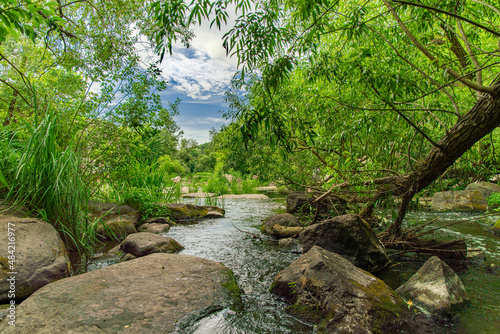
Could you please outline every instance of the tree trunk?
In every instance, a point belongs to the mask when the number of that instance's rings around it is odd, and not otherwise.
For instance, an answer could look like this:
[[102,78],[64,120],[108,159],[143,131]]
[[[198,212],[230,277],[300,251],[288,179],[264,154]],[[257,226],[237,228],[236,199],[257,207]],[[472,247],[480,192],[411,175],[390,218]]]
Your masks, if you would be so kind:
[[438,141],[438,147],[433,147],[424,160],[417,164],[414,171],[407,175],[400,177],[395,177],[391,180],[385,182],[393,185],[392,193],[403,197],[397,218],[388,231],[393,237],[401,234],[401,226],[408,205],[415,194],[429,185],[441,175],[460,157],[476,143],[481,139],[492,132],[496,127],[500,125],[500,102],[499,89],[497,85],[496,93],[492,95],[485,95],[475,104],[469,112],[459,119],[451,129]]
[[14,112],[16,105],[18,93],[16,90],[13,90],[13,93],[11,101],[9,105],[9,106],[6,117],[3,123],[3,126],[8,126],[11,122],[14,116]]

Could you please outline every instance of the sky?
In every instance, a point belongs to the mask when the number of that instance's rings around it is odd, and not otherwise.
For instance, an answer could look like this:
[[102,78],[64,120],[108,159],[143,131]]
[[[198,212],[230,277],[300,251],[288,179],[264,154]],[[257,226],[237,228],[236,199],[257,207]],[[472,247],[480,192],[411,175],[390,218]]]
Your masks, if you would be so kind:
[[226,52],[222,45],[222,36],[226,33],[215,28],[210,29],[208,22],[194,28],[196,37],[192,40],[190,48],[186,48],[181,45],[174,46],[172,55],[166,54],[159,67],[162,71],[164,79],[168,82],[168,89],[161,93],[162,102],[174,102],[178,97],[181,101],[179,107],[179,115],[173,118],[184,133],[184,138],[194,139],[201,144],[209,141],[209,129],[218,128],[229,122],[224,120],[219,112],[227,110],[227,105],[224,101],[224,93],[228,88],[230,81],[237,70],[237,59],[226,57]]

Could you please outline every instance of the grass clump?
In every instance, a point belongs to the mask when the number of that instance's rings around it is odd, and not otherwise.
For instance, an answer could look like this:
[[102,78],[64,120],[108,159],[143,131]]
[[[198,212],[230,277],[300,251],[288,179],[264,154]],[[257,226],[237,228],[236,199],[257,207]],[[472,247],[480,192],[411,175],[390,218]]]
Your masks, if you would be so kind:
[[[70,249],[85,253],[90,253],[97,242],[94,224],[87,217],[88,192],[82,174],[82,161],[72,147],[60,148],[57,141],[58,135],[58,118],[53,112],[48,112],[46,116],[36,128],[28,128],[28,139],[11,140],[1,145],[1,151],[2,161],[0,165],[2,173],[6,200],[14,205],[24,206],[34,215],[50,223],[59,231],[64,242]],[[6,137],[5,131],[1,136]]]

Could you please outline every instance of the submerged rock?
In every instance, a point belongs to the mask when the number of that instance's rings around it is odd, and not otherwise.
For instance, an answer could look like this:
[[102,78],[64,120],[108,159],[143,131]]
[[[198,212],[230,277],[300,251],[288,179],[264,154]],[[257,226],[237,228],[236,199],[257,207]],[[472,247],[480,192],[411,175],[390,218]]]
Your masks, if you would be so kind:
[[[3,217],[0,220],[0,303],[23,299],[29,296],[40,288],[52,282],[70,276],[70,262],[64,244],[53,226],[46,222],[32,218]],[[15,289],[11,292],[11,282],[14,282]],[[11,261],[14,256],[16,261]],[[15,297],[9,296],[14,293]],[[12,276],[15,280],[10,280]]]
[[231,271],[220,263],[187,255],[153,254],[148,256],[114,265],[52,283],[39,290],[16,308],[16,326],[9,326],[5,319],[0,324],[0,333],[38,333],[42,334],[65,333],[170,333],[174,331],[176,322],[186,322],[182,319],[190,319],[202,310],[206,313],[228,307],[239,308],[241,304],[238,287]]
[[286,251],[293,253],[302,253],[302,247],[300,243],[297,239],[289,238],[279,239],[279,248]]
[[386,266],[389,262],[385,249],[367,222],[357,215],[349,214],[330,219],[322,223],[309,226],[302,231],[299,236],[305,254],[314,246],[319,246],[327,250],[338,254],[349,260],[356,266],[369,271],[375,270]]
[[265,219],[261,227],[261,233],[271,235],[277,238],[288,238],[297,235],[304,229],[300,226],[299,221],[296,217],[288,213],[280,214]]
[[454,191],[440,192],[433,194],[432,201],[431,210],[436,211],[486,211],[488,207],[486,199],[483,193],[479,191],[475,190],[465,190],[463,191]]
[[[276,277],[271,288],[271,292],[284,297],[292,304],[288,309],[297,316],[318,325],[318,333],[386,333],[397,328],[406,328],[408,319],[407,315],[409,311],[406,303],[386,284],[369,273],[358,268],[341,256],[315,245]],[[409,330],[404,333],[413,333],[418,332]]]
[[470,300],[461,281],[457,274],[445,263],[437,257],[433,256],[427,260],[425,264],[403,285],[395,291],[406,299],[411,299],[414,304],[423,308],[433,313],[453,314]]
[[123,252],[132,254],[136,257],[140,257],[155,253],[175,253],[185,248],[174,239],[147,232],[139,232],[129,236],[121,243],[120,248]]

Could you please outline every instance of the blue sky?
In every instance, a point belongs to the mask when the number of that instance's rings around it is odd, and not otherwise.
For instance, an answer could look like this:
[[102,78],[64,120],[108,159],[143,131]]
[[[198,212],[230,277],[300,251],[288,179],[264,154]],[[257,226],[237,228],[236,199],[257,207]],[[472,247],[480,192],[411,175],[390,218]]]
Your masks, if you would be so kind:
[[196,36],[188,50],[180,45],[174,47],[172,55],[166,55],[160,66],[163,72],[164,79],[169,82],[168,89],[161,94],[163,102],[173,102],[177,98],[182,100],[179,106],[180,115],[173,118],[184,132],[184,138],[194,138],[199,144],[209,141],[209,129],[218,128],[227,122],[218,111],[227,110],[227,105],[224,101],[224,93],[227,89],[231,79],[236,72],[236,59],[227,57],[222,44],[223,31],[209,29],[208,24],[193,28]]

